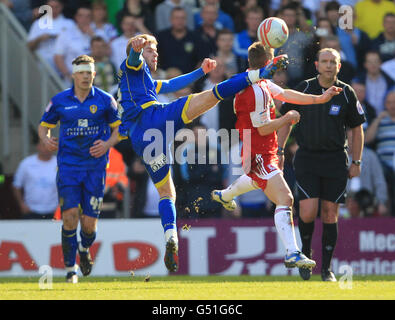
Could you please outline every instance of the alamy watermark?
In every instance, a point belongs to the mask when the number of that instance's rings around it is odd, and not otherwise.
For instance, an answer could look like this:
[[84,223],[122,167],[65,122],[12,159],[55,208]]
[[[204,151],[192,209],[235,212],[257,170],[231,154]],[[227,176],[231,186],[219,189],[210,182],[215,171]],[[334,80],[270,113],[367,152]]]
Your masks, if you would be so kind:
[[47,265],[41,265],[39,269],[39,274],[43,274],[42,275],[39,279],[38,286],[39,284],[39,289],[44,290],[49,290],[53,289],[53,271],[51,266]]
[[[145,163],[150,165],[153,172],[156,172],[166,164],[172,164],[176,163],[180,165],[210,164],[233,165],[232,174],[237,175],[243,174],[241,167],[242,163],[239,150],[240,140],[238,130],[234,129],[229,130],[221,129],[217,131],[213,129],[204,129],[200,128],[194,130],[185,128],[180,130],[175,133],[174,121],[166,121],[165,135],[161,130],[155,128],[151,128],[145,131],[143,137],[143,141],[148,143],[144,148],[142,156]],[[244,129],[242,143],[243,147],[244,167],[250,167],[250,163],[246,163],[246,159],[252,159],[248,156],[251,152],[251,129]]]
[[345,30],[352,30],[353,28],[353,9],[351,6],[347,5],[342,5],[339,9],[339,14],[341,15],[339,18],[338,24],[340,29]]

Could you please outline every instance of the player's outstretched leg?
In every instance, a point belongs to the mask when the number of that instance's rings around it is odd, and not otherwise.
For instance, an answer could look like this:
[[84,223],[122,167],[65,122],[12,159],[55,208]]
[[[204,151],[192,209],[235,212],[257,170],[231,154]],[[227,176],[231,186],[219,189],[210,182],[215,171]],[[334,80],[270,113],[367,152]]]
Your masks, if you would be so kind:
[[236,209],[237,205],[234,199],[236,197],[247,192],[258,189],[254,184],[252,179],[248,176],[244,174],[238,178],[229,186],[223,190],[213,190],[211,194],[213,200],[221,203],[226,210],[232,211]]
[[223,190],[213,190],[211,194],[212,200],[213,200],[220,203],[226,210],[231,211],[235,210],[237,208],[237,204],[233,198],[231,200],[227,201],[224,200],[222,194]]

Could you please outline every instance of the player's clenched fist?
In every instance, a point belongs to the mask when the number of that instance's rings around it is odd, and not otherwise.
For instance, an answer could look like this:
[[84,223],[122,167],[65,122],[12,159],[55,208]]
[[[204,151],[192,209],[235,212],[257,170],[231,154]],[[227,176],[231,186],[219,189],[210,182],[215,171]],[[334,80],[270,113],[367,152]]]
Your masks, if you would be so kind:
[[217,62],[214,60],[209,58],[205,58],[202,63],[202,68],[204,73],[206,74],[210,72],[216,68]]
[[294,124],[299,122],[300,118],[300,113],[294,110],[289,110],[285,115],[285,116],[290,124]]
[[147,40],[143,38],[139,37],[134,38],[136,39],[131,40],[131,44],[134,51],[137,52],[141,52],[141,51],[145,46],[147,42]]

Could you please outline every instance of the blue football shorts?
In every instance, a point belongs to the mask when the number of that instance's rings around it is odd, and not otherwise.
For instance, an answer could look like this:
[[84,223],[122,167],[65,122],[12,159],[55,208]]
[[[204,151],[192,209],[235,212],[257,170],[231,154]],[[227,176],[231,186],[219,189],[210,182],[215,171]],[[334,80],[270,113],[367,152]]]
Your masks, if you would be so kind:
[[130,137],[134,151],[139,155],[143,162],[147,171],[156,187],[160,187],[166,183],[170,175],[170,166],[172,159],[170,147],[178,130],[184,128],[187,123],[191,122],[186,115],[186,111],[193,95],[189,95],[178,99],[168,104],[156,104],[144,110],[140,115],[138,120],[134,128],[130,130]]
[[71,208],[80,208],[82,214],[95,218],[99,217],[101,207],[103,200],[106,176],[106,172],[105,169],[95,170],[77,170],[71,167],[65,166],[59,166],[57,174],[57,185],[59,200],[62,212]]

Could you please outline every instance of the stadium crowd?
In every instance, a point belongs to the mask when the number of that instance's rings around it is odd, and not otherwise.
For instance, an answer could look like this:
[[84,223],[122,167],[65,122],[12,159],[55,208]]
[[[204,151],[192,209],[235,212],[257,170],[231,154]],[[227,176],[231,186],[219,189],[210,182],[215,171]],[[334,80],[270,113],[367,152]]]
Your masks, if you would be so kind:
[[[276,50],[276,54],[287,53],[290,60],[288,70],[275,73],[273,81],[284,88],[292,88],[302,80],[317,76],[314,63],[317,51],[326,46],[340,51],[342,65],[339,78],[353,87],[368,119],[364,125],[365,143],[360,177],[349,179],[346,204],[341,208],[341,217],[349,218],[395,215],[395,1],[383,0],[295,1],[283,0],[173,0],[63,1],[59,0],[39,1],[0,0],[9,7],[28,32],[28,47],[55,69],[68,87],[71,83],[71,62],[77,55],[88,54],[94,57],[97,74],[93,84],[117,97],[117,69],[126,56],[126,42],[132,37],[140,33],[154,34],[158,39],[159,69],[154,76],[159,79],[169,78],[195,70],[206,56],[217,60],[217,68],[194,86],[169,95],[160,95],[162,102],[213,87],[217,83],[247,68],[247,49],[257,38],[257,29],[263,18],[277,15],[287,23],[290,37],[284,46]],[[173,173],[178,196],[176,205],[178,216],[183,218],[234,217],[271,217],[274,208],[263,192],[254,191],[237,198],[240,210],[225,214],[218,203],[211,201],[210,192],[214,189],[221,189],[237,178],[237,164],[211,163],[208,158],[196,164],[174,164]],[[141,162],[131,150],[130,141],[124,140],[115,147],[122,155],[124,164],[113,167],[111,186],[107,188],[106,201],[117,204],[103,211],[102,217],[115,217],[114,210],[120,210],[124,191],[129,183],[131,195],[130,217],[158,217],[158,195]],[[201,129],[226,129],[230,136],[235,124],[232,99],[227,99],[188,126],[196,136]],[[296,213],[298,195],[292,165],[293,156],[298,147],[291,135],[286,148],[284,174],[295,198]],[[53,29],[43,29],[39,27],[40,9],[43,4],[52,7]],[[234,160],[239,153],[239,142],[230,141],[228,145]],[[220,146],[207,143],[206,154],[220,154]],[[31,212],[23,199],[20,195],[18,201],[22,212]],[[341,10],[342,5],[352,6],[352,14],[344,22],[344,15],[351,12]],[[23,186],[20,172],[13,186],[19,191]],[[282,102],[276,101],[276,109],[280,108]],[[190,148],[199,147],[192,141]]]

